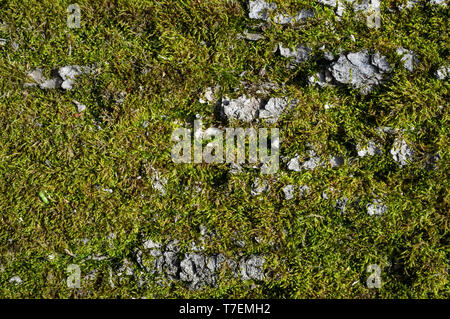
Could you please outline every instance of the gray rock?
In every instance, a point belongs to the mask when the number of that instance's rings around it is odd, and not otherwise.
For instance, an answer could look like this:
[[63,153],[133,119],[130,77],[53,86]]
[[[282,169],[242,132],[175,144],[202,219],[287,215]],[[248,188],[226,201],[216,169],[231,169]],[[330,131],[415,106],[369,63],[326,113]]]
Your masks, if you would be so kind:
[[450,76],[450,67],[444,66],[442,66],[436,71],[435,75],[437,79],[442,80],[448,79]]
[[309,59],[311,53],[311,49],[307,46],[301,44],[296,46],[294,49],[286,48],[281,44],[279,44],[279,51],[281,56],[289,58],[293,58],[291,62],[295,64],[297,64],[301,63]]
[[317,168],[318,167],[324,166],[324,164],[321,158],[316,153],[314,150],[308,150],[308,152],[309,158],[303,163],[302,167],[307,170],[313,170]]
[[[366,78],[372,77],[376,72],[375,68],[369,64],[369,58],[368,54],[364,52],[365,53],[350,53],[347,57],[343,55],[333,64],[331,68],[331,72],[335,80],[341,83],[347,84],[351,84],[357,88],[361,88],[366,81],[367,83]],[[362,68],[360,71],[360,66]]]
[[[41,89],[52,89],[61,88],[67,90],[72,89],[75,83],[76,78],[81,74],[90,72],[92,68],[74,65],[68,65],[58,69],[54,69],[51,73],[51,78],[47,79],[43,74],[42,68],[35,69],[27,74],[38,84]],[[31,83],[24,84],[28,87],[33,86]]]
[[401,61],[403,62],[403,66],[409,71],[412,72],[414,71],[414,67],[419,63],[419,59],[418,58],[413,51],[405,49],[401,47],[396,50],[397,54],[401,56]]
[[[400,5],[398,6],[399,10],[410,9],[420,2],[420,0],[408,0],[406,4],[404,5]],[[447,6],[446,0],[429,0],[429,3],[433,5],[436,5]]]
[[152,171],[153,171],[151,176],[152,184],[153,188],[160,193],[161,196],[165,196],[166,195],[166,191],[165,187],[167,183],[167,179],[166,178],[161,176],[160,172],[159,172],[155,169],[152,167],[151,166]]
[[263,39],[264,39],[264,35],[257,33],[251,33],[246,30],[243,34],[238,36],[238,39],[243,39],[251,41],[257,41]]
[[406,165],[414,159],[414,151],[408,145],[405,140],[397,138],[394,142],[393,146],[390,152],[395,162],[396,161],[400,167],[402,167]]
[[317,2],[328,6],[335,7],[337,6],[337,0],[316,0]]
[[13,283],[17,285],[21,285],[23,282],[21,278],[17,275],[14,276],[9,279],[10,284],[11,283]]
[[300,162],[299,163],[299,158],[300,157],[296,156],[289,161],[287,165],[288,170],[292,170],[296,172],[297,172],[301,171]]
[[261,99],[252,97],[249,98],[245,95],[244,95],[236,99],[231,99],[226,98],[222,99],[219,106],[221,115],[224,118],[228,120],[232,119],[244,122],[250,122],[256,119],[256,118],[265,119],[270,123],[275,123],[279,118],[281,114],[288,106],[293,107],[296,105],[297,101],[292,99],[290,102],[288,98],[277,98],[279,97],[270,98],[265,104],[265,101]]
[[265,261],[263,257],[255,255],[254,255],[246,259],[244,258],[240,260],[239,267],[240,271],[242,280],[263,280],[264,278],[264,263]]
[[306,9],[299,11],[295,16],[295,17],[290,16],[290,15],[279,13],[274,17],[274,22],[278,24],[283,24],[281,25],[297,22],[301,22],[309,18],[311,18],[315,16],[314,10],[312,9]]
[[266,1],[262,0],[256,0],[252,1],[249,1],[249,18],[252,19],[258,19],[266,21],[269,19],[270,12],[276,9],[277,5],[274,3],[267,3]]
[[[281,114],[286,108],[288,106],[289,102],[287,98],[280,98],[274,97],[276,98],[270,98],[269,100],[259,112],[259,118],[264,119],[266,119],[271,123],[277,122]],[[291,107],[292,107],[297,104],[297,100],[294,100],[290,102]]]
[[447,6],[447,0],[430,0],[430,3],[434,5],[438,5]]
[[307,185],[303,185],[299,187],[299,191],[300,197],[302,197],[306,196],[309,191],[310,191],[310,187]]
[[163,246],[162,245],[161,243],[154,242],[153,240],[149,239],[150,240],[146,240],[143,245],[144,249],[159,249]]
[[266,191],[267,191],[268,187],[267,181],[259,179],[260,178],[255,178],[255,179],[252,185],[251,195],[254,196],[260,195],[262,193]]
[[362,94],[366,94],[372,90],[374,86],[381,84],[383,79],[384,74],[390,71],[390,67],[387,63],[384,57],[382,57],[378,54],[370,56],[366,50],[362,50],[364,51],[349,53],[346,55],[342,54],[337,61],[331,63],[329,69],[335,81],[342,84],[349,84],[353,87],[360,90]]
[[[345,11],[347,3],[348,4],[353,4],[353,8],[355,12],[362,11],[366,11],[370,8],[370,4],[369,0],[364,0],[360,1],[356,0],[317,0],[317,2],[331,7],[336,8],[336,14],[340,17],[342,16]],[[373,1],[372,4],[375,8],[375,9],[379,8],[379,1]]]
[[75,100],[72,100],[72,102],[76,105],[77,109],[77,112],[80,113],[86,110],[86,106],[83,104]]
[[282,188],[283,194],[284,192],[285,198],[286,200],[290,200],[290,199],[294,198],[295,187],[294,186],[289,184]]
[[308,80],[311,85],[319,85],[320,87],[324,87],[329,86],[333,79],[331,72],[327,69],[325,69],[309,77]]
[[336,168],[341,166],[344,165],[345,161],[345,159],[343,157],[339,156],[332,156],[330,159],[330,163],[332,168]]
[[377,199],[376,199],[371,203],[367,204],[366,209],[367,207],[367,213],[372,216],[374,215],[379,216],[387,212],[387,206]]
[[362,148],[361,147],[359,144],[357,146],[358,156],[363,157],[368,155],[371,156],[382,154],[382,151],[379,145],[372,141],[369,141],[366,147]]
[[247,98],[246,94],[234,100],[230,100],[226,98],[222,100],[220,105],[222,116],[228,119],[233,119],[245,122],[250,122],[255,119],[261,104],[261,100],[253,97]]
[[378,68],[381,72],[388,73],[392,71],[392,69],[388,62],[387,61],[385,56],[381,56],[381,54],[377,51],[373,56],[372,54],[371,60],[372,64]]

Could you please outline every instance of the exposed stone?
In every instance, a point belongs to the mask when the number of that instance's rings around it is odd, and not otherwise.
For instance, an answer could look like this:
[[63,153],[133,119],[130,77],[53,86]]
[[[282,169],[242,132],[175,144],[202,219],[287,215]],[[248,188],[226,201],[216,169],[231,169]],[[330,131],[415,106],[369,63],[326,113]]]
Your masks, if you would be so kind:
[[269,100],[259,112],[259,118],[264,119],[266,119],[269,123],[273,123],[277,122],[281,114],[286,108],[289,104],[293,108],[297,103],[296,99],[289,102],[287,98],[280,98],[276,97],[274,98],[270,98]]
[[442,66],[437,70],[435,74],[437,79],[442,80],[448,79],[450,76],[450,67],[444,66]]
[[400,167],[402,167],[406,165],[414,159],[414,151],[408,145],[405,140],[397,138],[394,142],[393,146],[390,152],[395,162],[396,161]]
[[332,168],[340,167],[340,166],[344,165],[345,161],[345,159],[343,157],[339,156],[332,156],[330,159],[330,163]]
[[309,191],[310,191],[310,187],[307,185],[303,185],[299,187],[299,191],[300,197],[302,197],[306,196]]
[[[279,51],[281,56],[289,58],[292,58],[291,63],[296,64],[302,63],[303,62],[307,60],[310,56],[311,52],[311,48],[302,44],[298,45],[293,49],[285,47],[284,48],[282,44],[279,44]],[[294,65],[290,65],[291,68]]]
[[160,193],[161,196],[165,196],[166,195],[166,191],[165,187],[167,183],[167,179],[166,178],[161,176],[161,173],[152,167],[151,166],[152,173],[151,177],[152,183],[153,188]]
[[300,157],[296,156],[289,161],[287,165],[288,170],[292,170],[296,172],[297,172],[301,171],[300,162],[299,163],[299,158]]
[[77,108],[77,112],[80,113],[84,111],[85,111],[86,107],[85,105],[75,100],[72,100],[72,101],[75,105]]
[[13,283],[17,285],[21,285],[23,282],[21,278],[17,275],[14,276],[9,279],[10,284],[11,283]]
[[397,54],[401,56],[401,61],[403,62],[403,66],[409,71],[412,72],[414,71],[414,67],[419,63],[419,59],[418,58],[413,51],[405,49],[401,47],[396,50]]
[[309,18],[311,18],[315,16],[314,10],[312,9],[305,9],[300,11],[293,17],[289,15],[280,13],[275,16],[274,18],[274,22],[278,24],[282,24],[282,25],[291,23],[300,22],[301,22]]
[[239,267],[242,279],[245,280],[263,280],[264,278],[264,270],[263,266],[265,261],[263,257],[255,255],[253,255],[247,259],[243,258],[239,263]]
[[[90,67],[79,66],[75,65],[69,65],[60,68],[52,70],[51,74],[51,78],[47,79],[43,74],[43,70],[39,68],[32,70],[28,74],[37,84],[42,89],[52,89],[61,88],[67,90],[72,89],[75,83],[76,78],[80,75],[91,71]],[[25,83],[25,87],[30,87],[35,86],[35,83]]]
[[[330,67],[330,71],[333,77],[338,83],[345,84],[350,84],[355,88],[360,90],[364,94],[370,92],[374,86],[381,84],[385,70],[389,70],[388,66],[384,63],[380,62],[385,58],[378,55],[371,57],[366,50],[358,52],[350,53],[346,55],[341,55],[337,61],[332,63]],[[375,65],[371,63],[375,61]]]
[[371,203],[367,204],[366,209],[367,207],[367,213],[372,216],[374,215],[379,216],[387,212],[387,206],[380,200],[376,199]]
[[268,181],[262,180],[259,178],[255,178],[255,179],[252,185],[251,195],[254,196],[260,195],[262,193],[266,191],[267,191],[268,187],[267,182]]
[[[391,72],[392,70],[385,57],[378,52],[372,55],[369,54],[367,50],[361,50],[363,51],[345,54],[341,54],[337,59],[330,62],[322,68],[323,69],[314,75],[310,76],[308,80],[310,84],[316,84],[322,87],[328,86],[334,83],[345,84],[350,84],[354,89],[359,89],[362,94],[366,94],[372,90],[374,86],[381,84],[385,74]],[[331,59],[333,57],[330,55],[327,60]]]
[[277,97],[271,98],[266,102],[262,99],[251,97],[249,98],[245,95],[242,96],[236,99],[230,99],[226,98],[222,99],[219,106],[221,115],[224,118],[228,120],[232,119],[244,122],[250,122],[258,118],[265,119],[270,123],[275,123],[279,118],[281,114],[288,106],[293,107],[296,105],[297,101],[292,99],[290,102],[288,98],[281,98]]
[[290,199],[294,198],[295,187],[294,186],[289,184],[282,188],[283,193],[284,191],[285,198],[286,200],[290,200]]
[[382,151],[379,145],[378,145],[373,141],[369,141],[367,144],[367,146],[363,148],[358,144],[357,146],[358,156],[363,157],[368,155],[371,156],[382,154]]
[[259,108],[261,104],[261,100],[253,97],[248,98],[246,95],[242,95],[242,96],[236,99],[231,100],[226,98],[221,100],[221,108],[222,116],[228,119],[234,119],[239,120],[245,122],[250,122],[255,119]]
[[242,35],[238,35],[238,39],[243,39],[251,41],[257,41],[263,39],[264,39],[264,35],[257,33],[251,33],[246,30]]
[[262,0],[253,0],[249,1],[249,18],[254,19],[258,19],[266,21],[269,19],[270,12],[276,9],[277,5],[274,3],[267,3],[266,1]]
[[313,170],[317,168],[317,167],[324,166],[324,164],[321,158],[316,153],[314,150],[308,150],[308,154],[309,156],[308,160],[305,161],[302,166],[305,169],[309,170]]

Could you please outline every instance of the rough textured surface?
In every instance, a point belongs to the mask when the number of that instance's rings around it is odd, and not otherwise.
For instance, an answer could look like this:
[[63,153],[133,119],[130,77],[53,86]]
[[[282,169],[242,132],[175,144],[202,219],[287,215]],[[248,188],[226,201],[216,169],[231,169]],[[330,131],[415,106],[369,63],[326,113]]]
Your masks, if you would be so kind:
[[251,122],[258,118],[267,120],[270,123],[275,123],[279,118],[283,111],[289,107],[294,107],[297,103],[297,101],[293,99],[274,97],[267,100],[251,97],[247,97],[245,94],[236,99],[231,99],[225,98],[221,100],[220,107],[220,113],[223,118],[229,120],[233,119],[244,122]]
[[252,186],[251,194],[252,196],[256,196],[261,194],[266,191],[267,191],[268,187],[268,185],[266,181],[259,178],[256,178],[253,183]]
[[363,157],[369,155],[369,156],[373,156],[378,154],[382,154],[382,151],[380,146],[373,141],[369,141],[365,147],[361,147],[360,145],[357,145],[357,148],[358,156]]
[[293,49],[288,48],[283,46],[282,44],[279,44],[279,49],[280,55],[284,57],[291,58],[291,62],[290,67],[293,67],[293,64],[296,64],[301,63],[305,61],[309,58],[311,53],[311,49],[308,47],[304,45],[298,45]]
[[[184,254],[180,252],[179,245],[179,241],[175,240],[170,241],[166,244],[159,243],[150,239],[143,242],[143,249],[136,252],[136,259],[139,265],[148,272],[170,280],[181,281],[186,283],[191,290],[199,290],[206,286],[215,286],[217,283],[217,273],[225,264],[229,266],[236,277],[240,277],[243,280],[263,280],[264,277],[263,272],[264,258],[257,255],[252,255],[248,257],[242,257],[238,263],[232,259],[227,258],[222,254],[212,254],[208,255],[203,252],[204,247],[192,243],[190,252]],[[116,273],[116,276],[127,275],[133,275],[132,265],[127,260]],[[203,227],[202,236],[202,241],[210,237]]]
[[268,20],[270,12],[277,8],[277,5],[274,3],[270,3],[266,2],[263,0],[252,0],[254,1],[249,1],[249,18],[253,19]]
[[348,53],[347,55],[341,55],[337,61],[332,63],[330,67],[330,71],[334,79],[339,83],[344,84],[348,84],[364,93],[370,92],[374,86],[381,84],[384,74],[390,69],[384,59],[375,54],[372,58],[367,51],[361,51],[359,52]]
[[290,199],[294,198],[295,189],[294,185],[286,185],[286,186],[282,188],[282,190],[284,194],[286,200],[290,200]]
[[397,138],[394,142],[393,146],[390,152],[394,161],[396,161],[400,167],[407,165],[409,162],[413,161],[414,157],[414,152],[409,146],[404,139]]
[[401,47],[396,50],[396,52],[401,58],[403,65],[408,71],[412,72],[414,71],[414,67],[419,63],[419,59],[418,58],[413,51],[412,51]]
[[245,122],[250,122],[256,118],[259,109],[261,105],[261,100],[253,97],[247,97],[246,95],[242,95],[242,96],[236,99],[222,99],[221,106],[222,116],[227,119],[233,119]]
[[448,79],[450,76],[450,67],[444,66],[442,66],[437,70],[435,74],[437,78],[437,79],[442,80]]
[[[81,75],[91,72],[92,68],[90,67],[74,65],[69,65],[52,70],[51,74],[51,78],[46,78],[43,73],[43,69],[39,68],[31,70],[28,74],[37,84],[41,89],[55,89],[62,88],[60,89],[70,90],[74,88],[76,78]],[[28,87],[34,86],[34,83],[26,83],[25,86]]]
[[380,200],[376,199],[371,203],[367,204],[366,209],[367,207],[367,213],[372,216],[374,215],[376,216],[380,216],[386,213],[388,209],[387,206]]
[[383,56],[378,52],[376,52],[371,56],[366,49],[358,52],[353,52],[346,54],[341,54],[337,60],[332,61],[321,71],[309,78],[309,82],[323,87],[333,83],[350,85],[354,88],[359,90],[363,94],[367,94],[376,86],[381,84],[386,74],[391,72],[392,69],[384,56]]

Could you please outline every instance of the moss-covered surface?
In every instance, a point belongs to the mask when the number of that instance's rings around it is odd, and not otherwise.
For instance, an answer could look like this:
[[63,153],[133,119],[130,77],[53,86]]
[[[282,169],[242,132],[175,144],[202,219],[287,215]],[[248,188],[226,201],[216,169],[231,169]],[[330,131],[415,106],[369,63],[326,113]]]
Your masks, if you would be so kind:
[[[68,1],[37,1],[7,0],[0,3],[0,37],[6,40],[0,51],[0,297],[38,298],[130,298],[192,298],[448,298],[449,229],[449,165],[448,80],[437,80],[433,72],[449,62],[448,7],[417,6],[404,11],[388,10],[403,1],[382,1],[382,29],[371,29],[350,10],[339,21],[332,9],[310,1],[284,1],[280,6],[293,13],[300,8],[315,8],[316,15],[303,24],[282,26],[276,24],[263,27],[264,39],[252,43],[237,36],[261,22],[248,19],[248,1],[191,0],[183,1],[77,1],[81,8],[81,29],[69,29],[66,24]],[[270,81],[281,85],[272,95],[294,97],[300,101],[295,109],[284,113],[275,125],[281,132],[281,154],[286,157],[303,156],[310,142],[323,157],[339,154],[348,159],[342,167],[293,172],[283,162],[277,175],[261,176],[258,169],[245,168],[242,174],[230,174],[227,164],[174,164],[170,158],[172,129],[190,125],[196,114],[202,114],[205,127],[224,127],[211,105],[198,103],[206,87],[220,86],[218,96],[234,97],[247,92],[242,82],[255,84]],[[230,258],[257,254],[265,257],[265,281],[240,281],[225,267],[218,275],[218,286],[191,291],[182,281],[165,281],[162,285],[156,275],[146,273],[135,261],[135,254],[146,237],[160,242],[178,238],[182,252],[199,239],[200,225],[219,234],[204,247],[208,253],[222,253]],[[321,46],[334,53],[359,51],[365,48],[386,55],[394,69],[389,80],[366,96],[346,86],[322,88],[307,85],[307,79],[323,63]],[[55,66],[96,64],[98,72],[80,77],[72,91],[24,88],[29,70],[40,67],[49,73]],[[400,168],[390,154],[393,136],[376,132],[379,126],[393,127],[416,153],[414,161]],[[309,44],[313,50],[311,59],[294,69],[286,68],[287,59],[273,51],[279,41],[292,47],[299,43]],[[415,52],[420,60],[413,73],[404,69],[394,51],[401,46]],[[110,286],[110,270],[119,267],[124,259],[131,260],[136,274]],[[375,139],[382,145],[383,154],[358,158],[355,145]],[[308,185],[312,190],[305,196],[286,201],[281,188],[288,184]],[[82,276],[81,289],[67,288],[67,268],[71,263],[80,265]],[[366,284],[369,264],[380,265],[382,288],[370,290]],[[165,197],[152,187],[150,165],[168,179]],[[366,206],[377,196],[389,207],[383,216],[368,216]],[[258,196],[249,195],[255,176],[267,180],[270,190]],[[351,200],[344,213],[334,207],[336,200],[345,196]],[[440,154],[440,159],[432,170],[425,168],[428,154]],[[72,99],[87,105],[86,111],[78,115]],[[98,270],[93,280],[83,279],[93,268]],[[96,254],[108,257],[102,260],[85,259]],[[10,282],[12,276],[20,276],[22,284]],[[201,185],[201,192],[191,191],[195,185]],[[245,242],[244,248],[236,244],[236,238]],[[261,121],[254,127],[271,127]],[[139,285],[139,278],[146,278],[145,284]],[[326,110],[324,104],[335,106]]]

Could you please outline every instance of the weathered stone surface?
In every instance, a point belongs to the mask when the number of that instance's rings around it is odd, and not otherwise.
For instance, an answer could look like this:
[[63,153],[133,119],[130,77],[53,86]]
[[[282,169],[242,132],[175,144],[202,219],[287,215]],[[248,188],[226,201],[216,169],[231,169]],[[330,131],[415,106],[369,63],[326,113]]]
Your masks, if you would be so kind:
[[309,170],[313,170],[319,167],[323,167],[325,164],[321,157],[317,155],[315,151],[312,149],[307,151],[308,156],[307,156],[305,161],[301,164],[298,155],[293,158],[288,162],[287,166],[288,170],[292,170],[296,172],[300,172],[304,169]]
[[279,49],[280,55],[284,57],[291,58],[291,63],[298,64],[303,62],[307,60],[310,56],[311,52],[311,48],[302,44],[298,45],[293,49],[287,47],[283,47],[283,45],[279,43]]
[[[184,254],[180,253],[177,240],[173,240],[165,245],[149,239],[144,241],[143,246],[143,250],[137,250],[136,255],[136,259],[139,265],[147,272],[159,275],[170,280],[179,280],[187,283],[190,289],[196,290],[206,286],[215,286],[217,279],[217,273],[226,262],[236,276],[241,276],[242,280],[254,279],[259,280],[263,280],[263,270],[264,258],[254,255],[247,258],[242,258],[239,264],[242,267],[241,272],[237,272],[237,262],[220,254],[205,255],[203,246],[192,243],[190,252]],[[124,263],[115,274],[120,273],[126,275],[134,275],[132,264],[128,263]],[[203,227],[201,231],[203,238],[206,234],[207,230]]]
[[255,178],[255,179],[252,185],[251,195],[254,196],[260,195],[262,193],[266,191],[267,191],[268,187],[267,182],[264,180],[259,179],[261,178]]
[[381,150],[380,146],[373,141],[369,141],[366,147],[361,147],[358,143],[357,148],[358,156],[363,157],[369,155],[369,156],[373,156],[378,154],[382,154],[382,150]]
[[344,212],[345,214],[348,201],[349,201],[347,197],[342,197],[336,200],[335,208],[340,210],[343,214]]
[[221,100],[221,110],[222,116],[228,119],[234,119],[245,122],[250,122],[255,119],[261,104],[261,100],[253,97],[247,97],[246,95],[242,95],[242,96],[236,99],[231,100],[226,98]]
[[266,21],[269,19],[270,12],[276,9],[277,7],[278,6],[274,3],[269,3],[263,0],[253,0],[249,1],[249,18],[254,19],[258,19]]
[[330,159],[330,164],[332,168],[336,168],[341,166],[344,165],[345,161],[345,159],[341,156],[332,156]]
[[297,101],[292,99],[290,102],[288,98],[277,98],[279,97],[270,98],[267,102],[262,99],[251,97],[249,98],[245,95],[242,96],[236,99],[230,99],[226,98],[222,99],[219,106],[220,108],[220,113],[222,117],[228,120],[234,119],[244,122],[250,122],[258,118],[265,119],[270,123],[275,123],[279,118],[281,114],[288,106],[292,107],[296,105]]
[[437,79],[442,80],[448,79],[450,76],[450,67],[444,66],[442,66],[436,71],[435,75]]
[[166,195],[166,191],[165,187],[167,183],[167,179],[166,178],[161,176],[161,173],[152,167],[151,166],[152,173],[151,177],[152,183],[153,188],[157,191],[158,191],[161,196],[165,196]]
[[265,104],[261,110],[259,110],[259,118],[268,120],[269,123],[273,123],[277,122],[279,118],[282,113],[288,106],[293,107],[297,104],[297,100],[292,100],[290,101],[286,98],[280,98],[276,97],[274,98],[270,98],[268,102]]
[[[376,86],[381,84],[383,79],[386,74],[392,71],[392,69],[384,56],[377,52],[371,56],[366,49],[358,52],[353,52],[346,54],[341,54],[338,58],[331,61],[319,72],[308,79],[310,84],[316,84],[322,87],[335,84],[340,84],[351,85],[354,89],[359,89],[362,94],[367,94]],[[331,59],[333,55],[329,55],[327,60]]]
[[[270,3],[262,0],[255,0],[253,1],[249,1],[249,18],[253,19],[257,19],[267,21],[269,20],[271,12],[277,9],[277,4],[273,2]],[[279,24],[287,24],[296,22],[300,22],[308,18],[314,17],[314,9],[304,9],[300,11],[293,17],[287,14],[282,13],[278,13],[273,17],[273,22]]]
[[278,24],[282,24],[282,25],[291,23],[300,22],[312,17],[316,16],[313,9],[305,9],[300,11],[293,17],[289,15],[280,13],[275,16],[274,18],[274,22]]
[[317,168],[318,167],[324,166],[324,163],[320,157],[321,156],[318,156],[314,150],[308,150],[308,154],[309,156],[307,160],[303,163],[302,167],[307,170],[313,170]]
[[264,262],[265,262],[263,257],[255,255],[253,255],[246,259],[245,258],[241,259],[240,264],[239,262],[239,267],[242,279],[245,280],[263,280],[264,278]]
[[403,65],[408,71],[412,72],[414,71],[414,67],[419,63],[419,59],[418,58],[413,51],[405,49],[401,47],[396,50],[397,54],[401,56],[401,60],[403,64]]
[[[371,91],[373,87],[380,84],[383,78],[383,74],[385,71],[372,64],[372,60],[367,51],[348,53],[347,55],[341,55],[337,61],[332,63],[330,67],[330,71],[333,77],[338,83],[345,84],[349,84],[363,93],[367,93]],[[385,66],[383,66],[384,70]]]
[[290,199],[294,198],[295,187],[294,186],[289,184],[282,188],[283,194],[284,192],[285,198],[286,200],[290,200]]
[[21,278],[17,275],[14,276],[9,279],[9,282],[14,284],[17,285],[21,285],[23,282]]
[[400,167],[402,167],[406,165],[414,159],[414,151],[409,146],[404,139],[397,138],[394,142],[393,146],[390,152],[395,162],[396,161]]
[[371,203],[367,204],[366,209],[367,207],[367,213],[372,216],[374,215],[379,216],[387,212],[387,206],[380,200],[376,199]]
[[[80,75],[91,72],[91,68],[89,67],[73,65],[69,65],[56,69],[52,70],[51,74],[51,78],[47,79],[43,74],[43,70],[39,68],[33,70],[28,73],[28,76],[32,78],[41,89],[54,89],[61,88],[66,90],[70,90],[74,87],[76,78]],[[34,83],[26,83],[25,86],[28,87],[34,86]]]

